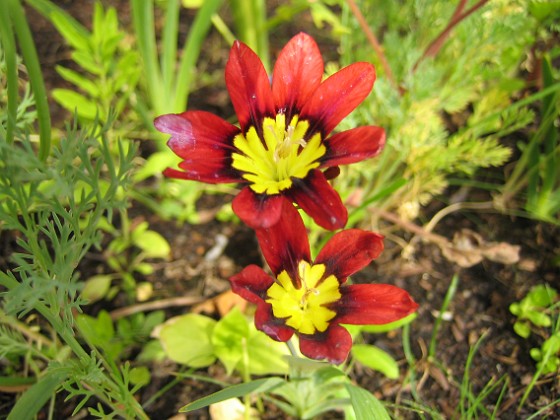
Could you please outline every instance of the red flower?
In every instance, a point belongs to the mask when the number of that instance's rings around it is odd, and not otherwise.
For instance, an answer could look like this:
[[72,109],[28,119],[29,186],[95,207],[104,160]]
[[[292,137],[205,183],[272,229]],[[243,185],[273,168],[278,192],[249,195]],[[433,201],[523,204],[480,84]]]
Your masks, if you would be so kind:
[[257,237],[264,256],[274,276],[270,276],[256,265],[250,265],[230,279],[233,291],[245,299],[257,305],[254,322],[258,328],[277,341],[287,341],[294,333],[298,335],[301,353],[312,359],[324,359],[336,364],[343,363],[352,347],[352,340],[348,331],[338,324],[384,324],[398,320],[415,311],[418,306],[407,292],[395,286],[384,284],[361,284],[349,285],[345,283],[348,277],[366,266],[383,251],[382,235],[356,229],[346,230],[336,233],[311,262],[309,246],[303,221],[291,203],[284,203],[282,219],[271,228],[257,230]]
[[167,176],[210,183],[241,183],[246,185],[233,201],[233,210],[245,223],[254,228],[267,228],[279,221],[283,201],[295,202],[321,226],[331,230],[342,228],[347,222],[347,211],[338,194],[330,185],[322,169],[360,161],[379,154],[385,142],[384,129],[373,126],[360,127],[328,136],[332,131],[371,91],[376,76],[372,64],[361,62],[348,66],[323,81],[323,61],[315,41],[308,35],[300,33],[289,41],[280,53],[273,72],[271,84],[259,57],[247,46],[237,41],[233,44],[225,72],[226,84],[239,121],[239,128],[212,114],[201,111],[189,111],[179,114],[166,114],[155,119],[155,128],[171,135],[168,145],[183,161],[179,164],[180,170],[169,168],[163,173]]

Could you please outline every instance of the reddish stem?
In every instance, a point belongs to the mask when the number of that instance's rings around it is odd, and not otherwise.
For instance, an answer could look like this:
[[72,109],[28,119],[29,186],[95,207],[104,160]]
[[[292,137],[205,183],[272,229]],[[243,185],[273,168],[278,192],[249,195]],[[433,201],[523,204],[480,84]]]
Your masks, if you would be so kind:
[[372,46],[380,61],[386,75],[388,79],[395,89],[399,90],[399,88],[389,64],[387,60],[382,47],[378,41],[375,35],[369,26],[366,20],[354,0],[346,0],[351,10],[365,34],[369,42]]
[[488,2],[488,0],[480,0],[474,5],[466,11],[463,11],[468,0],[460,0],[458,5],[446,27],[443,30],[432,42],[426,49],[423,54],[414,65],[413,70],[414,72],[421,62],[428,57],[432,57],[436,56],[443,46],[445,42],[450,35],[452,29],[463,20],[469,16]]

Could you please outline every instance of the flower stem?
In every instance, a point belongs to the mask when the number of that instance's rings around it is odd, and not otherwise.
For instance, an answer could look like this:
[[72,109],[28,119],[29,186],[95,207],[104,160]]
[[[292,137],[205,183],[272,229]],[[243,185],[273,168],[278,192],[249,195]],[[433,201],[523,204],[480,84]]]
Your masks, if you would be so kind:
[[299,357],[299,355],[293,344],[292,340],[290,338],[287,342],[286,340],[286,344],[292,356],[297,357]]

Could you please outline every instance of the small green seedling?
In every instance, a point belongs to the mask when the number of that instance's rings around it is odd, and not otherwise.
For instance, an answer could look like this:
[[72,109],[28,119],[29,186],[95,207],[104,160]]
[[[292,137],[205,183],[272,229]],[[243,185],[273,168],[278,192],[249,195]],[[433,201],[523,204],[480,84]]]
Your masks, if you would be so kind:
[[550,327],[552,323],[550,312],[550,307],[553,303],[557,295],[556,290],[546,285],[539,285],[532,288],[531,290],[521,301],[512,303],[509,308],[511,313],[517,317],[514,327],[514,331],[523,338],[528,338],[531,333],[531,324],[540,327]]

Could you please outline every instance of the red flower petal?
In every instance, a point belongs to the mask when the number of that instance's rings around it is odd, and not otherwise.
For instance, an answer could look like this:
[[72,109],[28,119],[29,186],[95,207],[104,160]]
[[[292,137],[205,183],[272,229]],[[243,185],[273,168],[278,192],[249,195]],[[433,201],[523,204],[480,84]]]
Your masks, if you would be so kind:
[[290,201],[284,199],[282,205],[282,215],[278,223],[266,229],[256,229],[256,235],[264,257],[273,273],[277,275],[283,270],[287,271],[291,278],[295,278],[299,261],[303,260],[310,261],[310,250],[305,227],[301,217]]
[[272,81],[272,89],[276,110],[283,110],[288,116],[287,121],[290,121],[291,116],[298,113],[310,96],[321,83],[324,69],[323,61],[318,46],[312,37],[304,33],[300,33],[292,38],[282,49],[275,64]]
[[163,171],[163,175],[167,177],[181,179],[203,182],[212,184],[225,183],[236,183],[240,181],[240,178],[230,167],[225,169],[222,160],[213,162],[209,160],[207,162],[200,160],[199,161],[187,162],[182,162],[178,165],[186,171],[180,171],[172,168],[168,168]]
[[183,158],[192,157],[193,148],[204,146],[218,150],[236,150],[233,146],[233,137],[240,132],[239,128],[229,123],[216,115],[203,111],[189,111],[179,114],[169,114],[163,115],[155,119],[154,125],[159,131],[172,135],[167,144],[179,157]]
[[229,280],[231,284],[232,291],[246,300],[250,302],[258,305],[264,302],[268,288],[274,283],[274,279],[259,267],[255,265],[250,265],[246,267],[239,273],[231,277]]
[[315,132],[320,131],[324,138],[352,111],[361,103],[370,92],[373,86],[375,79],[375,71],[373,65],[363,62],[355,63],[340,70],[328,78],[320,85],[301,111],[301,119],[309,119],[313,123],[308,132]]
[[235,41],[230,51],[229,59],[226,65],[225,74],[226,84],[243,133],[252,125],[259,130],[263,116],[274,116],[274,107],[270,84],[268,76],[260,59],[248,46],[238,41]]
[[258,329],[264,332],[272,338],[278,341],[287,341],[293,334],[294,330],[286,326],[283,320],[273,317],[271,305],[265,302],[267,290],[274,283],[274,279],[267,274],[259,267],[255,265],[249,265],[240,272],[229,279],[231,285],[232,291],[248,301],[257,305],[257,309],[255,313],[255,324]]
[[333,309],[337,311],[337,316],[335,319],[337,323],[360,325],[375,324],[384,324],[396,321],[408,315],[416,310],[418,306],[406,291],[395,286],[384,284],[358,284],[341,287],[340,290],[342,297]]
[[325,332],[312,335],[298,335],[300,344],[300,352],[311,359],[320,360],[325,359],[331,363],[336,364],[340,364],[346,360],[352,345],[352,339],[347,330],[340,326],[336,325],[331,325]]
[[271,305],[263,302],[263,304],[259,304],[255,313],[255,324],[256,328],[263,332],[276,341],[284,342],[289,340],[294,335],[294,331],[291,327],[286,326],[284,320],[276,318],[273,315]]
[[290,197],[320,226],[329,230],[335,230],[344,227],[348,218],[348,213],[338,193],[330,185],[321,171],[313,169],[305,179],[292,178],[293,186],[289,191]]
[[342,282],[349,276],[365,267],[374,259],[378,257],[384,248],[383,241],[383,236],[372,232],[355,229],[349,229],[337,233],[326,243],[317,256],[315,260],[315,264],[326,264],[326,269],[325,276],[332,274]]
[[158,117],[154,122],[154,126],[160,131],[172,135],[167,145],[179,156],[185,160],[178,165],[186,172],[170,169],[164,170],[164,175],[169,177],[200,181],[210,183],[228,183],[239,182],[241,178],[237,171],[231,167],[232,139],[240,130],[219,117],[205,111],[189,111],[181,114],[169,114]]
[[327,167],[347,164],[358,162],[375,156],[380,153],[385,144],[385,129],[373,126],[364,126],[338,133],[325,140],[327,147],[327,153],[321,159],[323,167]]
[[280,218],[282,210],[282,203],[285,198],[281,195],[273,195],[257,194],[250,189],[247,185],[234,199],[232,203],[232,208],[235,214],[246,224],[253,229],[267,228],[277,223]]

